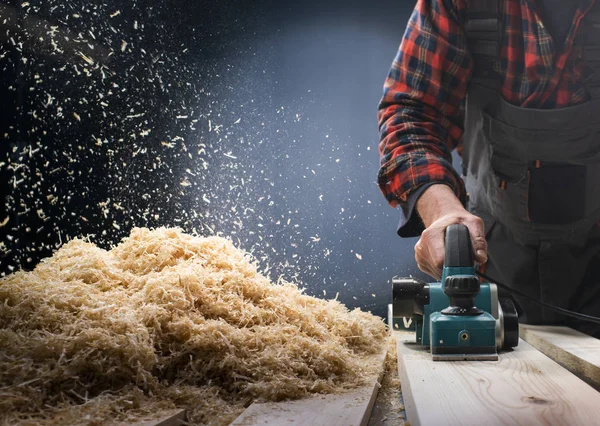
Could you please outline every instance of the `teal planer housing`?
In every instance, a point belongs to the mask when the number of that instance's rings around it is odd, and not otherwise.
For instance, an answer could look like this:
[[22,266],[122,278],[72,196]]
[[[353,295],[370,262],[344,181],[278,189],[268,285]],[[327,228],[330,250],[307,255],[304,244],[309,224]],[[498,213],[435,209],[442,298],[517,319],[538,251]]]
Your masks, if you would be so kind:
[[[480,315],[466,316],[447,315],[440,313],[450,304],[450,298],[445,294],[441,283],[434,283],[429,285],[431,303],[424,306],[424,314],[421,321],[416,320],[417,341],[423,342],[423,336],[430,336],[425,345],[430,346],[431,354],[497,354],[496,345],[496,319],[492,314],[492,297],[490,285],[486,283],[480,286],[481,291],[475,298],[475,305],[483,311]],[[465,270],[461,271],[448,271],[446,276],[475,276],[474,267],[472,271]]]

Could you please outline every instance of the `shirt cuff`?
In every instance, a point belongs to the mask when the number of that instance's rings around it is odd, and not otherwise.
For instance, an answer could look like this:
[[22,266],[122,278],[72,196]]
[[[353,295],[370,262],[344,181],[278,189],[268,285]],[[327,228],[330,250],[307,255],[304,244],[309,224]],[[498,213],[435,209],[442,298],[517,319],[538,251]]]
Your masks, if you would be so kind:
[[401,203],[400,216],[397,233],[400,237],[404,238],[419,237],[425,228],[421,218],[416,209],[416,205],[418,200],[425,190],[437,182],[433,182],[421,186],[410,193],[405,203]]

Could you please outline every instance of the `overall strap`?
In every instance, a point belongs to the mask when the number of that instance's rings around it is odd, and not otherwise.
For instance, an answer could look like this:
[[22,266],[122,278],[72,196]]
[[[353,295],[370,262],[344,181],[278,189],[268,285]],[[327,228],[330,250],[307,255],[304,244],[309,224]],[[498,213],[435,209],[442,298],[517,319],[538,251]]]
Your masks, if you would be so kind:
[[600,99],[600,0],[596,0],[596,2],[592,9],[585,15],[578,30],[575,43],[583,49],[583,56],[585,63],[585,84],[592,99]]
[[466,14],[465,29],[469,51],[473,57],[474,61],[474,67],[472,79],[480,82],[487,86],[497,86],[499,83],[499,77],[494,66],[500,57],[503,34],[503,0],[467,0],[467,9]]

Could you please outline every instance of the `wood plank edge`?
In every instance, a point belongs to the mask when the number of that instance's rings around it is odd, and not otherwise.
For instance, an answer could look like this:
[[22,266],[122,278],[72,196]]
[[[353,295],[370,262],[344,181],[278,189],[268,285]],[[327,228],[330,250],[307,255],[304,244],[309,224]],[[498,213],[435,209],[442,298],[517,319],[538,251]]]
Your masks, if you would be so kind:
[[[380,370],[376,379],[370,379],[368,383],[346,393],[350,394],[362,391],[360,390],[370,389],[370,396],[360,419],[358,424],[361,426],[367,426],[377,397],[383,376],[385,373],[385,362],[387,358],[387,344],[382,352],[378,355],[382,357],[378,361],[380,364]],[[255,419],[255,415],[252,410],[257,406],[263,404],[254,402],[249,406],[234,420],[232,424],[249,425],[258,424],[252,419]],[[298,401],[302,401],[302,399],[297,400],[285,401],[275,403],[278,407],[277,412],[281,412],[286,403],[293,403]],[[304,399],[321,398],[328,395],[326,394],[317,394],[319,395],[310,396]],[[329,394],[332,395],[339,396],[345,394]]]
[[187,414],[186,410],[177,410],[153,419],[144,420],[140,420],[133,422],[127,422],[119,423],[119,426],[180,426],[188,424],[187,419]]
[[371,416],[373,408],[375,404],[383,378],[385,374],[386,370],[387,349],[385,349],[380,367],[380,371],[376,381],[372,384],[371,389],[371,396],[367,404],[366,409],[360,422],[360,426],[367,426]]
[[543,337],[538,335],[535,330],[520,324],[519,331],[520,337],[532,346],[593,387],[600,392],[600,367],[589,362],[572,353],[567,349],[561,348]]
[[405,342],[409,336],[414,336],[414,333],[410,334],[406,332],[394,331],[393,333],[396,340],[398,365],[398,372],[400,379],[401,390],[406,414],[406,419],[410,424],[412,426],[418,426],[421,424],[415,402],[414,396],[412,392],[409,379],[407,373],[407,369],[404,362],[404,358],[402,354],[401,347]]

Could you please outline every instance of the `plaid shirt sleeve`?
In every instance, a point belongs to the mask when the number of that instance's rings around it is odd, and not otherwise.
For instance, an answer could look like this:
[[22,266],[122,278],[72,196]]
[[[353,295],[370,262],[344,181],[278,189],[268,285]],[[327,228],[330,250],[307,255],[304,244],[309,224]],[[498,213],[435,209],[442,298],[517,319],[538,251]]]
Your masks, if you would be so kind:
[[385,83],[383,97],[379,105],[378,117],[380,132],[380,168],[378,176],[378,185],[392,208],[406,202],[411,193],[424,184],[440,183],[449,185],[464,204],[465,198],[464,183],[452,165],[451,151],[457,147],[463,132],[463,112],[461,106],[466,96],[467,84],[472,72],[473,61],[467,50],[466,39],[462,24],[466,7],[465,0],[419,0],[410,19],[402,42]]

